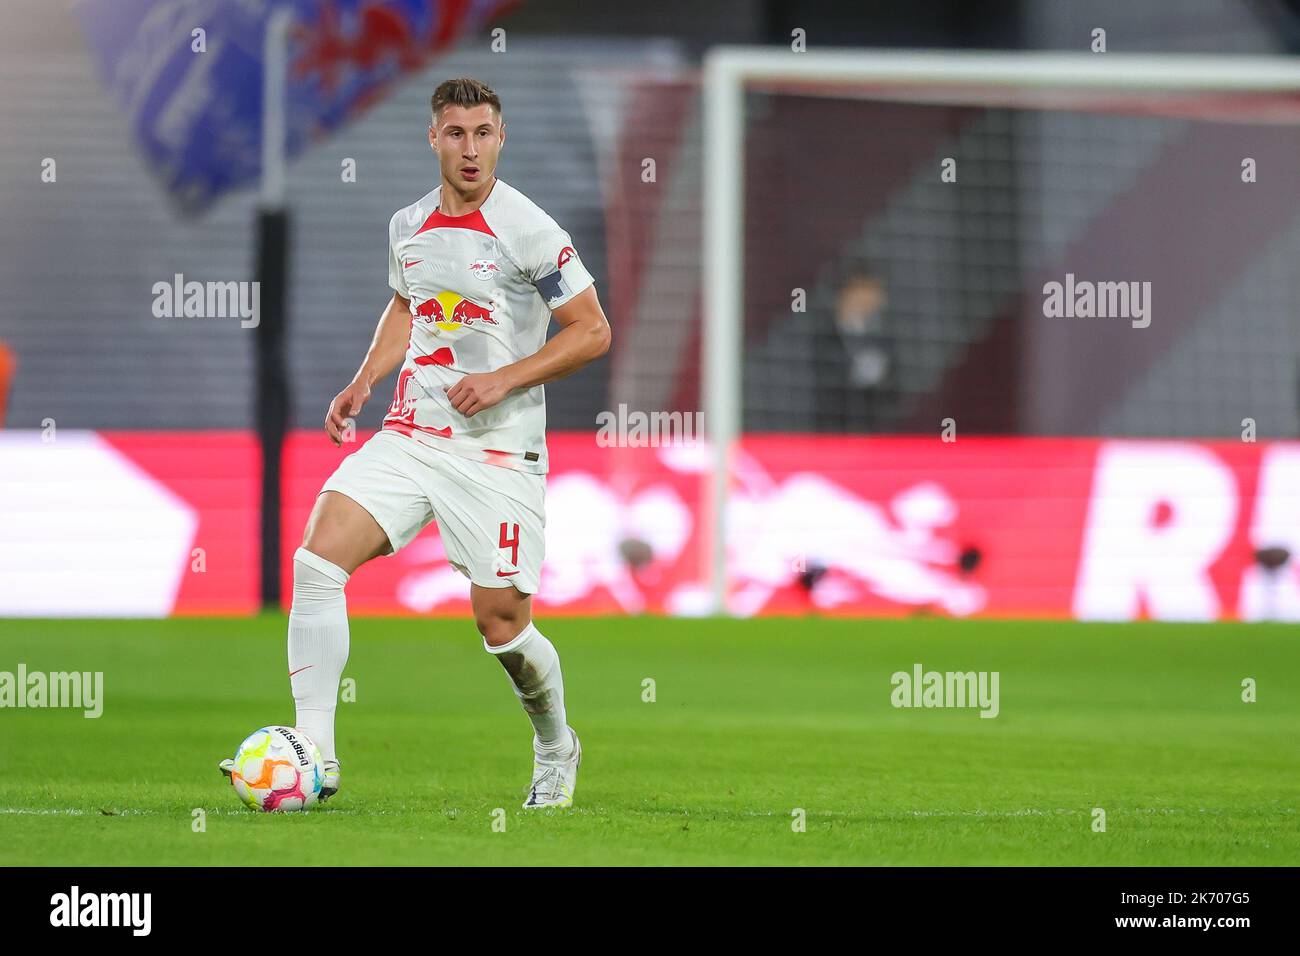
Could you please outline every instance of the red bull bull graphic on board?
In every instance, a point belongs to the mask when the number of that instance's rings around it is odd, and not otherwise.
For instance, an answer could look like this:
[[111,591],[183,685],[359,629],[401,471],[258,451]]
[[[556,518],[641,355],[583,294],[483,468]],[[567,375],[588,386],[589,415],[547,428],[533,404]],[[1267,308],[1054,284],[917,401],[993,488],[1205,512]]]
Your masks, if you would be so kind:
[[[1110,620],[1300,620],[1300,442],[1168,441],[966,438],[951,446],[929,439],[774,435],[746,437],[736,465],[730,588],[739,611],[889,616],[929,614]],[[20,528],[38,514],[44,533],[76,544],[72,552],[21,546],[31,534],[0,554],[0,600],[0,615],[64,614],[72,593],[79,614],[126,616],[250,612],[256,608],[257,448],[252,433],[61,432],[57,448],[22,430],[0,433],[0,522]],[[594,445],[590,432],[548,435],[556,465],[548,477],[545,563],[536,604],[570,613],[699,613],[709,592],[701,543],[707,454],[690,447],[621,449],[617,457]],[[389,563],[366,564],[349,581],[349,607],[355,614],[468,612],[468,581],[447,567],[436,527],[431,526]],[[106,487],[114,500],[133,503],[132,520],[148,514],[150,548],[185,557],[197,543],[208,549],[206,574],[180,573],[186,560],[171,560],[129,593],[87,586],[107,555],[123,551],[120,523],[85,517],[103,504]],[[286,443],[285,527],[303,527],[324,481],[344,454],[311,429],[292,433]],[[292,595],[294,537],[284,536],[283,594]],[[70,497],[69,476],[96,476]],[[91,556],[69,564],[68,553]]]
[[[1300,495],[1300,442],[1164,441],[968,438],[954,445],[916,438],[771,435],[745,437],[734,460],[729,515],[729,599],[736,614],[914,615],[1129,620],[1300,619]],[[554,463],[547,482],[546,558],[535,604],[567,612],[703,614],[709,610],[709,588],[701,543],[707,531],[702,480],[710,464],[707,445],[621,449],[616,461],[588,433],[548,434]],[[464,613],[468,608],[468,582],[445,565],[434,531],[427,531],[394,559],[394,568],[371,576],[364,567],[348,585],[359,613]],[[336,450],[314,447],[322,480],[337,457]],[[299,517],[305,521],[315,489],[307,483]],[[1286,563],[1261,564],[1260,554],[1282,553]]]

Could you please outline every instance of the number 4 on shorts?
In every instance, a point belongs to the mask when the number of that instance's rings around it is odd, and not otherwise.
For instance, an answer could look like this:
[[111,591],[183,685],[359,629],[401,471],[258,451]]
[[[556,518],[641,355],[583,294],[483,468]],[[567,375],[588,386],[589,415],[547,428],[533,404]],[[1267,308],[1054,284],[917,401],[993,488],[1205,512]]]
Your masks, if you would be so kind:
[[512,551],[511,564],[518,566],[519,536],[519,524],[513,524],[513,537],[507,538],[508,528],[511,526],[506,522],[501,522],[500,529],[499,547],[502,548],[510,547]]

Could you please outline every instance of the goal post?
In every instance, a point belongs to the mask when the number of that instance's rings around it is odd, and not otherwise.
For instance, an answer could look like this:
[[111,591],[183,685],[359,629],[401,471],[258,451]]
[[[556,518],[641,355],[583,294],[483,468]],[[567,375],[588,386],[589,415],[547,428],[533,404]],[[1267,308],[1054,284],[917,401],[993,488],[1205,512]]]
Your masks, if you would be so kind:
[[1300,94],[1300,61],[1289,57],[1095,53],[1064,53],[843,49],[814,49],[804,52],[762,47],[718,46],[705,54],[702,75],[704,175],[702,272],[704,310],[702,404],[711,453],[711,471],[701,539],[713,614],[735,613],[728,605],[727,512],[730,473],[743,422],[741,371],[744,317],[745,92],[760,83],[782,92],[817,91],[822,95],[924,103],[969,103],[1043,109],[1078,109],[1077,105],[1060,106],[1062,95],[1117,94]]

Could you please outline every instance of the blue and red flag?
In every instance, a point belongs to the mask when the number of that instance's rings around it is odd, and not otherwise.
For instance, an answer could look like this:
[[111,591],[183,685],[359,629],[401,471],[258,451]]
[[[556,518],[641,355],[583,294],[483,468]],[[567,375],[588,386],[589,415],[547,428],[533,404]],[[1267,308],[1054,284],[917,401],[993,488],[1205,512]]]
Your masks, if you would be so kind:
[[399,78],[421,68],[468,33],[481,29],[517,0],[81,0],[78,14],[104,79],[127,110],[134,134],[149,162],[184,211],[200,211],[229,189],[257,181],[261,170],[264,39],[271,12],[286,6],[293,11],[286,99],[286,155],[290,159],[382,98]]

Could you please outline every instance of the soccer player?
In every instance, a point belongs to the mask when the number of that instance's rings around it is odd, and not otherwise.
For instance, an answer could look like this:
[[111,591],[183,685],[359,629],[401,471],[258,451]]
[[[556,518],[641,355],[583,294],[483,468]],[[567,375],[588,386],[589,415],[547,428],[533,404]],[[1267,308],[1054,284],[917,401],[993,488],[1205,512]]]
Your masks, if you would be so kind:
[[[389,283],[394,291],[357,375],[331,402],[324,427],[331,440],[340,445],[347,417],[356,415],[370,397],[372,385],[401,365],[394,396],[379,433],[343,461],[319,494],[294,559],[293,600],[288,629],[288,661],[298,727],[319,745],[326,767],[321,799],[337,794],[340,778],[334,723],[339,682],[350,649],[344,586],[359,565],[402,548],[435,519],[451,565],[469,578],[473,613],[487,652],[500,661],[534,729],[534,768],[525,808],[571,806],[581,754],[579,739],[567,722],[560,663],[556,650],[531,620],[531,597],[538,587],[544,551],[544,484],[548,466],[543,385],[573,372],[607,352],[612,334],[594,288],[568,234],[536,204],[494,174],[506,136],[499,97],[483,83],[462,77],[442,83],[434,93],[428,139],[441,167],[441,186],[393,216],[389,225]],[[552,315],[562,328],[548,341],[545,333]]]

